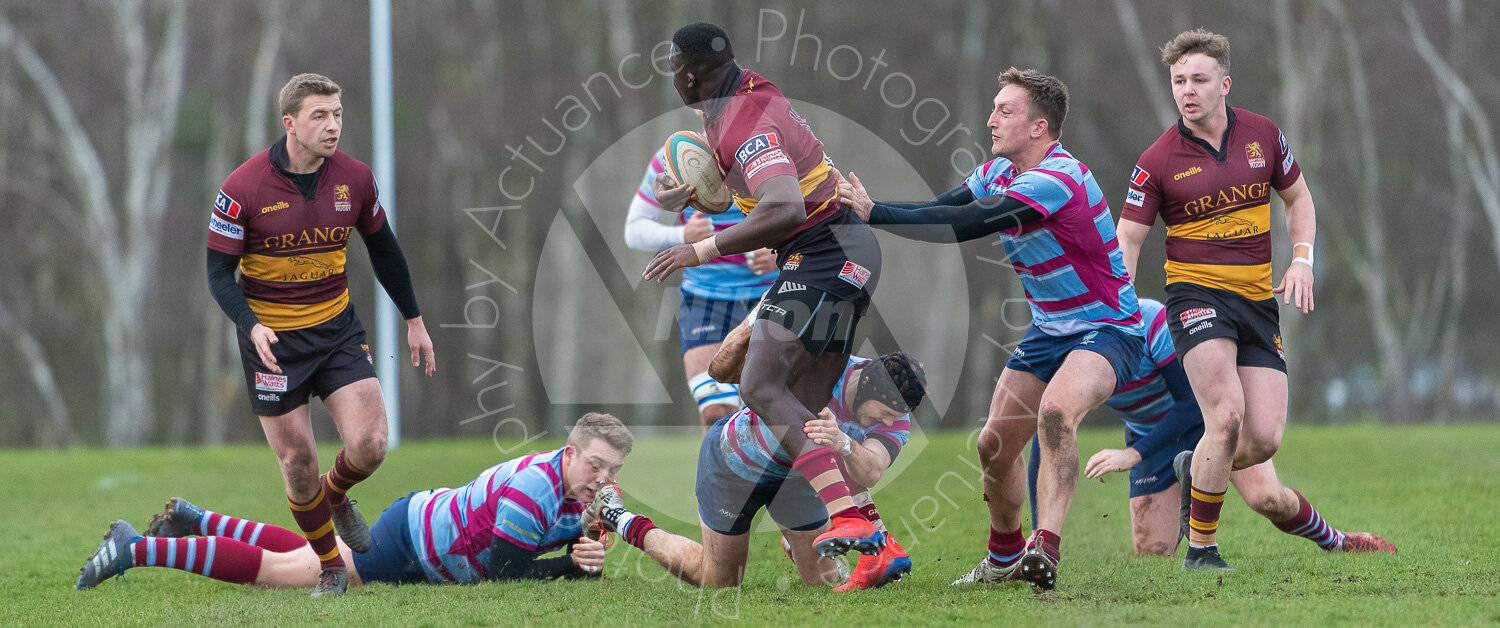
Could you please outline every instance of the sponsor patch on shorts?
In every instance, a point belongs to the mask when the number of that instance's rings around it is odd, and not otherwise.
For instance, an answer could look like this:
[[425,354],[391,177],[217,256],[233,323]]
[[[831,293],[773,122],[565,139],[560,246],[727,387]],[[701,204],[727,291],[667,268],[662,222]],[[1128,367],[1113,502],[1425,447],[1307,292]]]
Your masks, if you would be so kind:
[[794,253],[788,257],[785,263],[782,267],[782,270],[789,271],[798,269],[802,260],[802,253]]
[[870,271],[866,268],[851,261],[846,261],[839,275],[839,278],[857,287],[863,288],[869,279],[871,275]]
[[287,392],[288,386],[288,376],[257,372],[255,374],[255,388],[262,391],[281,392]]
[[1216,310],[1212,308],[1206,308],[1201,307],[1185,310],[1179,314],[1179,320],[1182,327],[1187,328],[1199,323],[1216,317]]

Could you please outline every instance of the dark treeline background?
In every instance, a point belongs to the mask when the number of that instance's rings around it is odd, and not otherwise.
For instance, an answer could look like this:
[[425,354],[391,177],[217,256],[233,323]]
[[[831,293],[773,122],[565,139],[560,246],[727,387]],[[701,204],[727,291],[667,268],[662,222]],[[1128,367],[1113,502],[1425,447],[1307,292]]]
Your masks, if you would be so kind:
[[[841,168],[861,173],[876,196],[913,201],[958,184],[989,144],[984,126],[1000,70],[1031,66],[1063,78],[1073,94],[1063,143],[1093,169],[1117,213],[1134,160],[1176,117],[1156,47],[1183,29],[1201,26],[1227,34],[1234,43],[1231,104],[1266,114],[1283,126],[1318,204],[1317,311],[1309,317],[1282,310],[1291,370],[1292,422],[1493,420],[1500,399],[1495,269],[1500,266],[1500,165],[1494,133],[1500,84],[1487,53],[1500,45],[1500,3],[1471,1],[1143,2],[1082,0],[890,3],[533,1],[394,3],[396,172],[393,205],[441,370],[430,380],[403,366],[404,436],[532,437],[590,410],[614,411],[633,425],[690,425],[694,420],[670,319],[676,291],[638,281],[648,254],[623,248],[624,212],[650,153],[667,132],[693,123],[652,58],[677,26],[702,19],[726,26],[742,65],[764,73],[798,103]],[[217,186],[235,166],[280,137],[275,91],[294,72],[317,71],[341,82],[346,109],[343,151],[371,161],[369,13],[360,2],[5,1],[0,2],[0,311],[0,447],[212,443],[261,438],[248,406],[231,326],[207,294],[203,268],[205,224]],[[990,241],[919,248],[885,237],[887,270],[867,332],[870,352],[905,347],[929,362],[935,398],[918,416],[928,426],[973,427],[985,413],[994,379],[1025,321],[1019,286]],[[350,256],[351,292],[373,341],[375,285],[360,243]],[[1143,296],[1161,296],[1162,228],[1155,229],[1137,283]],[[1277,202],[1277,279],[1290,256]]]

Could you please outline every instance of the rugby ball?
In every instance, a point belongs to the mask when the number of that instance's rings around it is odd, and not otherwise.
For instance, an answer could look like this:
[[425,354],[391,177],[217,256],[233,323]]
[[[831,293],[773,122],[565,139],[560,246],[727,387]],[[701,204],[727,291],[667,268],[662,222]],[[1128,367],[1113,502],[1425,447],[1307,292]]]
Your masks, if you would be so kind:
[[717,163],[712,150],[703,136],[695,131],[677,131],[668,137],[664,146],[666,172],[678,182],[694,186],[697,197],[687,203],[694,209],[707,214],[722,214],[732,206],[731,194],[721,177]]

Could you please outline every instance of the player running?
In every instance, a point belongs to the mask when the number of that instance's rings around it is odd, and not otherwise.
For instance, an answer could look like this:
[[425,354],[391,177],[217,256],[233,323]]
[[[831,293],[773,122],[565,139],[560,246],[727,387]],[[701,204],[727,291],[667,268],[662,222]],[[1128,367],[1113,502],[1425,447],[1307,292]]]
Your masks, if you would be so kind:
[[[1059,144],[1068,101],[1067,88],[1058,78],[1012,67],[999,76],[1000,88],[987,124],[992,133],[992,152],[997,158],[979,167],[963,184],[921,205],[873,203],[855,175],[841,183],[841,191],[869,221],[906,238],[941,242],[966,241],[997,233],[1025,290],[1033,320],[997,381],[986,425],[977,440],[991,522],[988,557],[959,582],[972,578],[1018,577],[1045,591],[1055,586],[1062,527],[1076,487],[1079,459],[1075,431],[1086,413],[1102,404],[1117,388],[1136,378],[1144,348],[1145,327],[1118,249],[1109,208],[1090,170]],[[1029,540],[1022,536],[1021,509],[1025,494],[1020,454],[1035,433],[1042,441],[1038,526]]]
[[[1194,452],[1180,461],[1183,491],[1187,490],[1191,522],[1185,568],[1229,569],[1218,551],[1216,536],[1220,512],[1232,471],[1268,461],[1279,447],[1286,423],[1288,386],[1276,293],[1307,314],[1313,309],[1313,244],[1316,226],[1313,199],[1284,136],[1270,119],[1229,105],[1229,39],[1200,29],[1181,33],[1162,48],[1162,62],[1169,67],[1173,95],[1181,118],[1142,154],[1133,172],[1118,228],[1126,265],[1133,276],[1140,248],[1159,215],[1166,226],[1166,299],[1169,328],[1204,417],[1205,431]],[[1294,256],[1279,285],[1273,289],[1270,193],[1274,189],[1284,203]]]
[[[397,499],[383,512],[371,530],[373,539],[369,551],[354,554],[348,573],[350,582],[465,584],[501,579],[544,579],[600,575],[606,551],[600,542],[582,536],[581,514],[603,486],[612,482],[633,445],[633,437],[617,417],[591,412],[576,422],[563,449],[523,456],[489,468],[464,487],[418,491]],[[319,583],[320,559],[305,538],[274,525],[244,520],[203,509],[180,498],[172,498],[164,512],[154,516],[143,537],[126,521],[115,521],[94,555],[84,564],[75,589],[89,589],[133,567],[167,567],[228,582],[268,588],[312,588]],[[541,555],[569,545],[565,555],[541,559]]]
[[[605,487],[596,503],[602,527],[623,537],[684,581],[699,587],[731,587],[740,584],[748,556],[753,517],[764,507],[783,532],[783,545],[808,586],[836,583],[840,564],[815,552],[814,541],[829,526],[822,500],[802,477],[793,474],[792,460],[771,433],[765,421],[749,408],[742,408],[712,425],[700,448],[696,491],[703,543],[660,530],[646,518],[626,509],[616,487]],[[817,445],[837,452],[841,471],[864,517],[876,526],[884,546],[874,555],[861,555],[852,576],[834,591],[874,588],[892,582],[911,570],[911,560],[886,530],[867,488],[877,483],[909,438],[910,412],[925,397],[925,376],[920,364],[908,354],[896,352],[871,360],[851,357],[827,407],[803,431]],[[748,340],[748,327],[741,327],[725,341],[726,349]]]
[[[207,276],[213,298],[235,325],[251,405],[279,462],[292,515],[319,559],[322,571],[312,597],[341,595],[347,587],[346,565],[332,529],[356,552],[367,551],[372,539],[362,516],[345,494],[352,486],[370,476],[385,459],[387,436],[386,416],[364,331],[349,300],[345,270],[348,238],[357,231],[365,243],[375,275],[407,321],[407,337],[413,367],[425,360],[428,376],[435,372],[435,353],[420,314],[405,258],[381,207],[373,174],[364,164],[337,150],[344,115],[337,83],[313,73],[294,76],[279,92],[285,137],[238,167],[225,181],[213,206],[207,241]],[[309,403],[312,394],[322,398],[345,443],[329,471],[320,477]]]
[[[755,307],[757,302],[777,277],[774,252],[766,248],[750,253],[722,256],[698,266],[684,269],[679,291],[681,298],[678,316],[681,352],[690,389],[699,409],[699,420],[705,431],[717,420],[741,406],[738,385],[717,381],[707,373],[707,367],[727,333]],[[698,242],[742,221],[746,217],[736,206],[717,216],[699,212],[688,206],[675,215],[662,209],[655,197],[654,182],[664,171],[665,149],[657,149],[630,204],[624,235],[627,245],[638,250],[658,251],[671,246]],[[675,225],[662,224],[664,220],[675,221]]]
[[[1185,372],[1177,358],[1167,326],[1165,306],[1156,300],[1140,299],[1141,312],[1148,325],[1148,353],[1141,366],[1146,375],[1122,387],[1106,402],[1125,424],[1126,449],[1104,449],[1090,457],[1083,469],[1087,478],[1095,479],[1110,473],[1129,471],[1129,491],[1134,552],[1140,554],[1174,556],[1188,523],[1179,519],[1177,495],[1165,493],[1177,484],[1172,465],[1176,453],[1194,448],[1203,433],[1203,420]],[[1306,538],[1325,551],[1397,553],[1394,544],[1374,533],[1343,533],[1325,522],[1321,514],[1296,490],[1282,485],[1270,460],[1230,474],[1230,480],[1246,504],[1285,533]],[[1028,469],[1035,521],[1035,480],[1038,468],[1038,444],[1034,439]]]
[[[697,266],[721,256],[774,246],[780,274],[759,307],[746,357],[740,393],[787,455],[791,466],[806,478],[825,504],[833,525],[814,542],[818,553],[837,556],[852,548],[868,554],[879,551],[880,531],[860,514],[841,476],[837,454],[812,442],[801,430],[828,397],[847,365],[858,321],[865,314],[880,271],[880,250],[872,231],[841,204],[831,164],[821,143],[776,87],[760,75],[737,66],[727,34],[715,24],[695,23],[680,28],[673,36],[670,59],[674,87],[685,104],[704,113],[706,137],[745,220],[706,239],[665,249],[648,264],[643,277],[662,281],[675,270]],[[695,190],[663,176],[656,181],[655,197],[665,211],[680,211]]]

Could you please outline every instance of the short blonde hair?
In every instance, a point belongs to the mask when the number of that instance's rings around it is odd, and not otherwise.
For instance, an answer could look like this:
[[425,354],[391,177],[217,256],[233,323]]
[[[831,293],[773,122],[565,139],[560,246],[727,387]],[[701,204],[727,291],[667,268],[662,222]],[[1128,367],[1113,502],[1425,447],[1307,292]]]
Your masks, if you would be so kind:
[[584,449],[593,439],[598,439],[626,454],[630,453],[633,445],[633,436],[618,418],[610,414],[590,412],[579,419],[568,436],[567,444],[579,450]]
[[300,112],[304,100],[308,95],[330,96],[340,94],[341,90],[340,86],[330,79],[321,75],[310,73],[304,73],[292,77],[281,90],[279,96],[280,115],[295,117]]
[[1199,28],[1181,33],[1161,47],[1162,61],[1169,68],[1186,55],[1200,53],[1216,60],[1223,74],[1228,75],[1230,67],[1230,42],[1225,36]]

